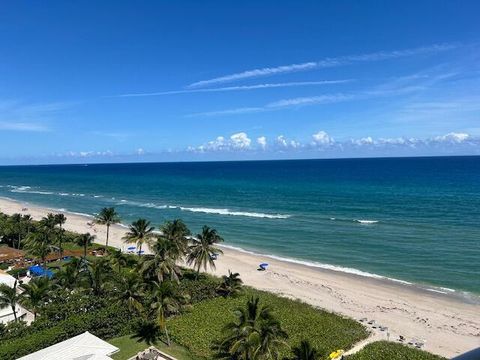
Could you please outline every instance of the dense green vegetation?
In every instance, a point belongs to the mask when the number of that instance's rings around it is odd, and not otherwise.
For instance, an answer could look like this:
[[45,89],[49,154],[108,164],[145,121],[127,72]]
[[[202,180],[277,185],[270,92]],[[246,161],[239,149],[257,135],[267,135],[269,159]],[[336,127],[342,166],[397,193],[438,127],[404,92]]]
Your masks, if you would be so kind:
[[[294,346],[298,345],[303,339],[307,339],[319,352],[322,356],[327,355],[332,351],[341,348],[345,349],[349,348],[355,343],[368,335],[367,330],[354,320],[343,318],[337,315],[313,308],[308,304],[252,289],[246,288],[243,294],[237,297],[219,297],[196,304],[191,311],[181,316],[173,318],[170,325],[172,336],[176,342],[186,347],[198,357],[209,358],[213,357],[212,343],[221,339],[226,325],[235,319],[234,311],[245,304],[250,297],[257,296],[260,300],[260,304],[268,305],[272,310],[274,317],[279,320],[283,328],[288,335],[287,344]],[[291,353],[287,345],[281,353],[285,355]]]
[[[126,359],[153,344],[165,352],[182,359],[284,360],[323,359],[336,349],[347,349],[368,335],[367,330],[355,321],[317,309],[307,304],[243,286],[239,273],[230,273],[220,278],[212,277],[199,271],[215,266],[216,255],[222,252],[216,245],[224,239],[215,230],[205,226],[195,237],[181,220],[168,221],[160,227],[161,233],[156,233],[148,220],[140,219],[131,224],[123,241],[137,244],[138,254],[126,254],[105,245],[105,257],[89,256],[87,250],[99,245],[92,245],[93,236],[89,234],[74,234],[64,230],[66,218],[62,215],[49,214],[38,222],[27,215],[16,214],[11,216],[0,214],[0,237],[8,246],[23,249],[38,262],[54,271],[53,278],[34,278],[28,284],[18,281],[19,290],[0,285],[0,307],[20,303],[34,314],[35,319],[30,326],[19,320],[0,327],[0,358],[8,360],[28,354],[87,331],[118,346],[120,350],[114,359]],[[432,355],[392,343],[377,343],[368,346],[352,359],[438,359]],[[106,208],[101,211],[96,221],[108,228],[120,220],[114,208]],[[53,252],[61,255],[66,250],[78,250],[83,256],[47,263],[48,255]],[[147,243],[153,254],[142,255],[141,249]],[[17,277],[24,275],[25,269],[17,269],[9,272]],[[185,261],[195,270],[185,269],[177,265]],[[398,353],[405,357],[392,357]]]
[[380,342],[375,342],[368,345],[363,349],[357,353],[348,357],[347,360],[370,360],[374,359],[397,360],[440,360],[445,358],[440,357],[418,349],[405,346],[401,344],[384,341],[378,341]]

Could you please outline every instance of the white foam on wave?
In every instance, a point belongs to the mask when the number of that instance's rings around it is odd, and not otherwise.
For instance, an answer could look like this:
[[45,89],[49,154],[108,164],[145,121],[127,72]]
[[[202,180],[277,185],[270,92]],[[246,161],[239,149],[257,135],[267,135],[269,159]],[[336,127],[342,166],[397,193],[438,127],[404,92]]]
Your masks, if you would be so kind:
[[34,194],[47,195],[51,195],[55,194],[53,192],[34,190],[26,190],[19,188],[15,189],[10,190],[10,192],[15,193],[23,193]]
[[214,208],[207,208],[201,207],[197,208],[193,207],[177,207],[181,210],[184,211],[197,212],[209,214],[215,214],[233,216],[240,216],[260,218],[277,219],[286,219],[290,217],[290,215],[260,213],[254,212],[232,211],[228,209]]
[[122,199],[116,205],[126,205],[149,208],[162,209],[178,209],[182,211],[187,211],[197,213],[213,214],[229,216],[240,216],[260,218],[277,219],[285,219],[290,217],[290,215],[276,214],[272,214],[253,212],[233,211],[229,209],[219,208],[193,207],[187,207],[171,205],[160,205],[153,203],[144,203],[126,200]]
[[374,224],[380,222],[376,220],[363,220],[357,219],[353,221],[360,223],[361,224]]
[[228,245],[221,244],[218,246],[249,254],[263,257],[277,260],[290,263],[302,265],[310,267],[319,268],[339,272],[360,276],[377,279],[384,280],[392,281],[406,285],[413,285],[413,283],[406,281],[387,277],[353,268],[339,266],[311,261],[307,261],[298,259],[285,257],[269,254],[264,254],[258,253],[244,249],[239,247]]

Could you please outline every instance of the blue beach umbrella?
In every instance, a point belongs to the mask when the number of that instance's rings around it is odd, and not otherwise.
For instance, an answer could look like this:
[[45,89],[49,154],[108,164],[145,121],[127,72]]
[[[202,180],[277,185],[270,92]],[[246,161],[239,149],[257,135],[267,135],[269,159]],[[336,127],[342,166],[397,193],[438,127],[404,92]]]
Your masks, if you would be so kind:
[[262,263],[258,266],[261,267],[259,268],[266,269],[266,266],[267,268],[269,264],[267,263]]
[[136,248],[135,246],[131,246],[126,249],[130,251],[137,249]]

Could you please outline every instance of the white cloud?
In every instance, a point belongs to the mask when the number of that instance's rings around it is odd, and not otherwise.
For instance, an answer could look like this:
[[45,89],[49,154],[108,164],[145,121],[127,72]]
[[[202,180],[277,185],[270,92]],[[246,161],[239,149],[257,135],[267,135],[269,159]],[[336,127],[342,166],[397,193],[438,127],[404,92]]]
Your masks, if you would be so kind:
[[392,149],[399,150],[423,150],[435,149],[445,150],[457,148],[466,144],[472,149],[477,149],[480,153],[480,138],[473,137],[466,133],[457,133],[453,132],[442,136],[422,139],[401,137],[385,138],[380,138],[376,139],[371,136],[367,136],[349,140],[337,141],[325,131],[319,131],[312,135],[310,142],[301,142],[287,138],[285,135],[280,135],[274,138],[269,147],[266,136],[257,137],[254,144],[245,132],[241,132],[234,134],[227,138],[220,136],[215,139],[197,147],[189,146],[185,151],[194,152],[221,152],[250,151],[261,150],[271,152],[289,152],[287,151],[305,152],[319,150],[328,151],[334,154],[341,154],[350,151],[352,155],[357,151],[379,151]]
[[68,151],[67,153],[63,154],[57,154],[57,156],[64,157],[62,156],[73,157],[85,158],[98,157],[109,157],[114,155],[113,151],[107,150],[105,151],[77,151],[79,152],[73,151]]
[[334,139],[328,135],[325,131],[320,131],[312,135],[314,145],[318,145],[322,146],[329,145],[334,143]]
[[42,132],[49,131],[48,127],[42,124],[35,123],[21,122],[8,122],[0,121],[0,130],[15,131],[37,132]]
[[376,143],[373,139],[372,137],[368,136],[363,138],[352,140],[352,143],[356,145],[362,146],[363,145],[372,145]]
[[138,155],[143,155],[145,154],[145,150],[142,148],[138,148],[135,153]]
[[322,60],[309,62],[271,67],[267,67],[240,72],[200,81],[190,84],[188,88],[206,87],[211,85],[248,79],[302,71],[306,71],[315,69],[341,66],[359,62],[371,62],[406,57],[439,52],[453,49],[458,47],[458,45],[452,44],[441,44],[435,45],[403,50],[384,51],[366,54],[354,55],[330,58],[326,58]]
[[234,134],[230,137],[231,143],[234,149],[245,149],[249,148],[251,143],[251,139],[249,138],[245,132],[239,132],[241,133]]
[[265,150],[267,146],[267,138],[264,136],[262,136],[257,138],[257,143],[263,151],[264,150]]
[[[351,101],[368,100],[368,99],[403,95],[416,92],[420,92],[430,85],[431,85],[433,80],[429,79],[428,82],[417,79],[423,79],[423,77],[414,75],[400,78],[394,79],[380,85],[367,90],[348,93],[335,93],[316,96],[289,98],[271,102],[262,106],[252,107],[247,107],[206,112],[187,115],[187,117],[204,116],[220,116],[237,115],[270,111],[276,111],[293,107],[317,105],[336,103]],[[437,77],[434,81],[438,81]]]
[[276,88],[293,87],[312,86],[327,85],[347,83],[353,81],[352,79],[344,79],[340,80],[334,80],[312,81],[296,82],[274,83],[257,84],[251,85],[233,86],[216,88],[194,89],[178,90],[157,92],[141,93],[133,93],[117,95],[111,97],[135,97],[158,96],[182,94],[195,93],[221,92],[254,90],[263,89]]
[[281,135],[276,138],[276,143],[279,148],[284,149],[289,149],[287,148],[296,149],[300,147],[301,147],[301,143],[298,142],[294,140],[289,140],[283,135]]
[[435,137],[434,140],[438,142],[444,142],[461,143],[469,139],[471,135],[464,133],[458,133],[452,132],[445,135]]

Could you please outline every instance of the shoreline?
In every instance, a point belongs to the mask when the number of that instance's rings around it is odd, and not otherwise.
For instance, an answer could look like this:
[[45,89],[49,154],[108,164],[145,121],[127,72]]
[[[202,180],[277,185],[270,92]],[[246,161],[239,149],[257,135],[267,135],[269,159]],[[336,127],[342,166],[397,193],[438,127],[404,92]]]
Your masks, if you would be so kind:
[[[390,340],[402,335],[408,340],[412,338],[425,340],[425,350],[447,357],[456,355],[480,346],[480,304],[462,299],[456,294],[442,293],[400,280],[386,278],[378,275],[368,276],[336,270],[301,262],[268,255],[258,254],[228,245],[222,245],[223,253],[216,262],[216,270],[208,272],[218,276],[226,274],[229,270],[239,273],[245,284],[253,287],[300,300],[323,309],[356,319],[367,318],[389,328]],[[81,214],[44,207],[7,198],[0,198],[0,211],[10,214],[15,213],[29,213],[36,221],[49,212],[63,212],[68,218],[65,229],[81,233],[89,232],[97,236],[96,242],[105,243],[105,227],[97,225],[90,227],[86,223],[92,219],[86,214]],[[120,240],[127,228],[121,224],[110,227],[110,245],[125,250],[127,246]],[[265,261],[268,257],[269,269],[263,272],[257,271],[258,263]],[[387,339],[385,332],[373,330],[375,340]],[[25,206],[28,210],[22,211]]]

